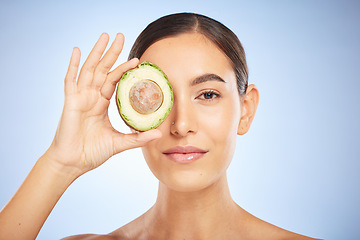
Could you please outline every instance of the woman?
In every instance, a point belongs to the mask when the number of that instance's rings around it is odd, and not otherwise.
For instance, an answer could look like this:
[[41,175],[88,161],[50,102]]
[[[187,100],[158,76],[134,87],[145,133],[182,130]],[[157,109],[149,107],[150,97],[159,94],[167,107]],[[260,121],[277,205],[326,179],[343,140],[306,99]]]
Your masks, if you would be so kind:
[[[80,49],[74,48],[65,80],[65,102],[62,115],[52,144],[43,156],[39,159],[18,191],[0,213],[0,239],[34,239],[58,200],[70,184],[79,176],[99,166],[112,156],[128,149],[141,147],[148,166],[159,180],[159,190],[157,200],[153,207],[144,214],[130,223],[105,236],[95,235],[81,235],[65,238],[70,240],[79,239],[312,239],[279,228],[263,221],[246,212],[232,200],[227,183],[226,170],[230,163],[234,152],[236,136],[244,134],[248,131],[255,114],[259,97],[257,88],[247,83],[248,75],[244,51],[237,37],[228,29],[220,23],[204,16],[188,13],[165,16],[152,23],[141,33],[130,52],[129,61],[109,72],[121,52],[124,39],[120,33],[102,58],[109,39],[108,34],[102,34],[84,64],[77,79],[80,56]],[[117,132],[111,125],[107,114],[109,103],[117,83],[124,72],[135,67],[142,61],[148,61],[157,65],[166,73],[174,91],[174,104],[170,114],[162,124],[156,129],[140,133],[125,134]]]

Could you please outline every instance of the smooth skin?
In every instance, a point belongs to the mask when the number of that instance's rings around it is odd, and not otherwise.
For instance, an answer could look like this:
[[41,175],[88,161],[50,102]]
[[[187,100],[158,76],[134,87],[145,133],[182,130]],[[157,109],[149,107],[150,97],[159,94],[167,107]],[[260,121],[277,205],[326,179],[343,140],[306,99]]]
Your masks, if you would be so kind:
[[[139,60],[152,62],[161,68],[167,75],[174,91],[174,105],[169,116],[157,129],[161,131],[163,137],[147,143],[142,149],[145,159],[154,175],[159,179],[159,190],[157,200],[153,207],[139,218],[110,234],[115,239],[216,239],[220,240],[225,239],[313,239],[308,237],[300,235],[287,231],[265,222],[253,216],[237,205],[231,198],[227,181],[226,171],[231,161],[235,148],[236,136],[245,134],[249,129],[255,114],[259,99],[259,94],[255,85],[250,85],[244,96],[239,96],[234,72],[229,60],[214,44],[201,34],[193,33],[188,33],[160,40],[149,47]],[[202,158],[188,164],[179,163],[169,160],[163,152],[175,146],[187,146],[187,144],[208,151]],[[203,78],[210,74],[217,75],[226,82],[219,81],[211,77]]]
[[[231,161],[237,136],[244,134],[248,131],[255,114],[259,97],[257,88],[253,85],[249,86],[245,95],[240,97],[236,88],[235,77],[229,61],[219,49],[202,35],[192,33],[179,35],[161,40],[150,46],[139,61],[152,61],[167,74],[174,90],[174,106],[169,116],[157,129],[142,133],[122,134],[113,129],[109,121],[107,113],[110,99],[122,74],[140,63],[137,59],[125,63],[108,73],[121,51],[124,37],[119,33],[108,51],[101,60],[108,41],[108,36],[103,34],[88,57],[76,81],[80,56],[79,50],[75,48],[71,58],[68,72],[65,79],[65,101],[64,110],[53,142],[48,150],[38,161],[16,194],[4,208],[0,215],[0,239],[34,239],[54,206],[67,187],[79,176],[99,166],[114,154],[135,147],[142,147],[146,161],[154,175],[159,179],[159,191],[157,200],[154,206],[139,218],[107,235],[81,235],[64,238],[68,240],[83,239],[158,239],[312,239],[282,229],[265,222],[246,212],[232,200],[227,183],[226,170]],[[202,158],[187,164],[182,164],[171,161],[162,153],[169,147],[191,145],[208,151]],[[196,79],[205,74],[216,74],[226,82],[209,80],[199,83]]]

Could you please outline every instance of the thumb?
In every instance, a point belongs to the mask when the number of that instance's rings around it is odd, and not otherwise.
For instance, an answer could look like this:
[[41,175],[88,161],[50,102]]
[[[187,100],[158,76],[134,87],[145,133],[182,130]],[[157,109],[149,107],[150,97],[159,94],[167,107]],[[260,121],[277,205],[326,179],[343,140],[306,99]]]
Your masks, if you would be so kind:
[[156,129],[155,129],[144,132],[137,132],[129,134],[116,133],[116,135],[113,140],[114,142],[114,146],[115,154],[119,153],[126,150],[130,149],[144,146],[147,143],[152,140],[160,138],[162,135],[160,131]]

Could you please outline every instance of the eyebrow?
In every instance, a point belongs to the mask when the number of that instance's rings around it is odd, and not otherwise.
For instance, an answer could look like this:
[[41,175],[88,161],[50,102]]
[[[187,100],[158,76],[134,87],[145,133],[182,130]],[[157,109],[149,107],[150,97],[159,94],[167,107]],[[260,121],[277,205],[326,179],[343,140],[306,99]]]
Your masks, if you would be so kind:
[[207,73],[197,77],[190,83],[190,86],[192,86],[203,83],[209,81],[216,81],[226,83],[226,81],[219,76],[215,74],[211,74]]

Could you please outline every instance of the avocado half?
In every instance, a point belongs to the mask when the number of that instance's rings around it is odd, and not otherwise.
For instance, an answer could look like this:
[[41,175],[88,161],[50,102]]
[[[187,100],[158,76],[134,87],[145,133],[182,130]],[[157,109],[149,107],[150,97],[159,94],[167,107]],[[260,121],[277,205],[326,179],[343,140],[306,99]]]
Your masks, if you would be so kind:
[[160,68],[154,64],[149,62],[142,62],[137,68],[127,71],[121,78],[118,84],[116,96],[116,101],[119,113],[126,124],[132,128],[139,131],[146,131],[158,127],[165,119],[169,114],[173,105],[173,93],[172,88],[165,73]]

